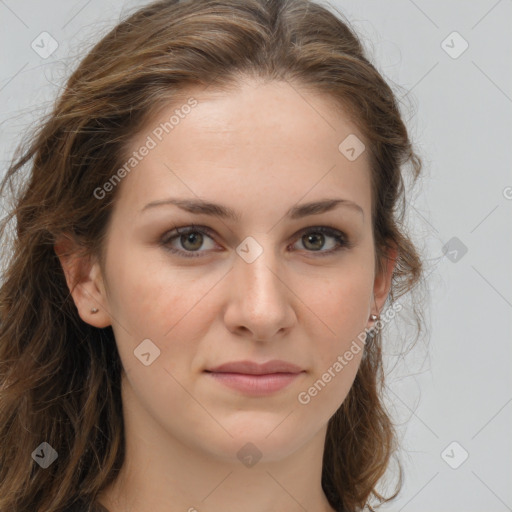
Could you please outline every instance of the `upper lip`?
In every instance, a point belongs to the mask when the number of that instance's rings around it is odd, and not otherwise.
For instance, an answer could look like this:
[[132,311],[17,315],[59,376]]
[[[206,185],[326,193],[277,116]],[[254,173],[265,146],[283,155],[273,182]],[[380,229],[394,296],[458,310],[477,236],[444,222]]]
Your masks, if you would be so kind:
[[282,360],[274,360],[261,364],[252,361],[244,360],[225,363],[216,367],[208,369],[205,371],[221,373],[234,373],[258,375],[280,373],[299,373],[303,371],[303,369],[296,365]]

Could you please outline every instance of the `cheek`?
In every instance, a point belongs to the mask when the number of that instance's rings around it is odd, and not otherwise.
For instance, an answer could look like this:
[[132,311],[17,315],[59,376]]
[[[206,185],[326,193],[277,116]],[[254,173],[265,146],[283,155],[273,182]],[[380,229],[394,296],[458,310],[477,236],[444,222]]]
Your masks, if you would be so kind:
[[189,269],[172,267],[165,259],[165,254],[158,254],[155,250],[149,258],[146,252],[133,250],[124,253],[129,255],[110,267],[110,288],[116,291],[109,304],[114,321],[116,337],[120,353],[127,364],[133,365],[133,350],[145,339],[149,339],[161,350],[158,363],[171,370],[182,371],[187,365],[178,363],[193,359],[197,346],[213,319],[214,309],[207,306],[208,300],[203,301],[220,277],[212,273],[199,278]]
[[[161,254],[159,250],[148,250],[127,239],[119,237],[112,240],[112,249],[109,253],[109,263],[108,270],[110,287],[112,294],[109,300],[113,315],[120,323],[125,322],[131,325],[140,327],[137,335],[145,335],[147,330],[157,335],[162,336],[171,328],[174,322],[185,314],[187,291],[184,281],[165,259],[165,255]],[[190,295],[190,288],[193,284],[188,282]]]
[[[330,329],[332,335],[336,333],[343,334],[356,328],[360,329],[366,326],[368,311],[372,294],[372,277],[367,270],[357,272],[350,269],[333,274],[329,280],[320,285],[316,281],[316,294],[309,293],[305,295],[308,299],[307,304]],[[315,283],[309,282],[310,287]]]
[[329,286],[328,291],[318,299],[315,311],[320,311],[319,315],[321,322],[315,321],[318,330],[310,332],[309,337],[314,343],[312,358],[315,362],[310,379],[298,399],[300,404],[306,404],[308,415],[314,415],[326,421],[332,416],[344,401],[352,386],[364,352],[364,344],[359,337],[367,325],[371,288],[368,278],[361,274],[356,276],[352,274],[350,278],[340,278]]
[[[339,355],[343,355],[348,350],[354,352],[350,366],[357,367],[361,357],[363,344],[360,337],[368,323],[368,314],[371,303],[373,273],[359,266],[355,266],[345,271],[340,272],[322,287],[318,288],[318,292],[312,300],[308,301],[308,305],[315,314],[314,322],[310,323],[312,330],[309,335],[310,339],[316,339],[318,348],[317,357],[318,364],[316,371],[322,373],[334,363]],[[343,378],[339,376],[336,380],[339,384]],[[353,372],[344,370],[345,374]],[[313,330],[313,324],[317,327]]]

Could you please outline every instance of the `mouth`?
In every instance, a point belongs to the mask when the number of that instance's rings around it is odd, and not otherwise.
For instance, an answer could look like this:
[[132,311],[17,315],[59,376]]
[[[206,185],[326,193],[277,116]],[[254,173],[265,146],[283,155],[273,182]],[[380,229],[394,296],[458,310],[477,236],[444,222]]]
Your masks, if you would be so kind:
[[306,373],[301,367],[289,362],[278,360],[274,360],[262,364],[251,361],[241,361],[226,363],[210,369],[205,370],[206,375],[225,386],[247,395],[260,396],[269,395],[285,388],[302,375]]
[[225,372],[207,372],[205,373],[210,376],[216,381],[230,388],[245,394],[257,396],[263,396],[271,394],[281,390],[288,386],[302,374],[306,372],[291,373],[255,374],[248,374]]

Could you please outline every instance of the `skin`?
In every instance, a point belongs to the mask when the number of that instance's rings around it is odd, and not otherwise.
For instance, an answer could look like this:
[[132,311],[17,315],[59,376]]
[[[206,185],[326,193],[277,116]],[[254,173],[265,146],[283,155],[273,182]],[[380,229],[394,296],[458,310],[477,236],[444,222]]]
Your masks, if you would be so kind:
[[[394,258],[382,274],[376,274],[371,219],[370,170],[366,152],[351,162],[337,148],[350,133],[364,139],[346,117],[336,113],[330,99],[282,82],[243,81],[233,92],[198,89],[188,91],[199,103],[122,181],[108,232],[105,269],[96,261],[69,259],[63,254],[72,248],[64,239],[55,245],[82,321],[98,327],[112,325],[123,366],[122,392],[128,456],[119,477],[98,499],[112,512],[204,511],[332,511],[321,487],[322,458],[328,421],[345,399],[360,365],[362,350],[306,405],[300,404],[297,396],[316,382],[371,322],[370,315],[380,313],[390,289]],[[277,358],[297,364],[306,371],[286,388],[264,397],[247,396],[213,380],[204,370],[226,362],[247,359],[262,362]],[[202,199],[229,206],[242,216],[238,222],[184,211],[173,204],[140,210],[148,203],[172,197]],[[291,206],[327,198],[342,198],[358,203],[364,212],[345,206],[292,221],[284,215]],[[203,234],[202,243],[178,236],[166,245],[185,252],[201,252],[198,258],[169,253],[160,241],[169,232],[192,224],[210,227],[214,235]],[[308,243],[305,228],[328,225],[345,233],[354,246],[322,256],[338,245],[335,238],[319,233]],[[169,119],[177,105],[165,107],[133,140],[132,150],[137,150],[159,123]],[[160,356],[145,367],[133,352],[148,337],[160,350]],[[249,264],[235,250],[248,235],[256,239],[263,253]],[[246,467],[236,454],[249,441],[263,456],[253,467]],[[70,286],[78,275],[79,286]]]

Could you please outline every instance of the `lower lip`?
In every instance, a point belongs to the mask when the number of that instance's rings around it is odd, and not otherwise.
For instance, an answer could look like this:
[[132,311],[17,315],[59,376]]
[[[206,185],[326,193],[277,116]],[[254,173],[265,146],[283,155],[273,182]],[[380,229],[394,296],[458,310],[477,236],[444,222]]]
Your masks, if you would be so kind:
[[281,373],[258,375],[254,375],[234,373],[208,372],[207,373],[223,384],[231,388],[250,395],[261,396],[267,395],[280,390],[287,386],[301,375],[304,372],[296,373]]

